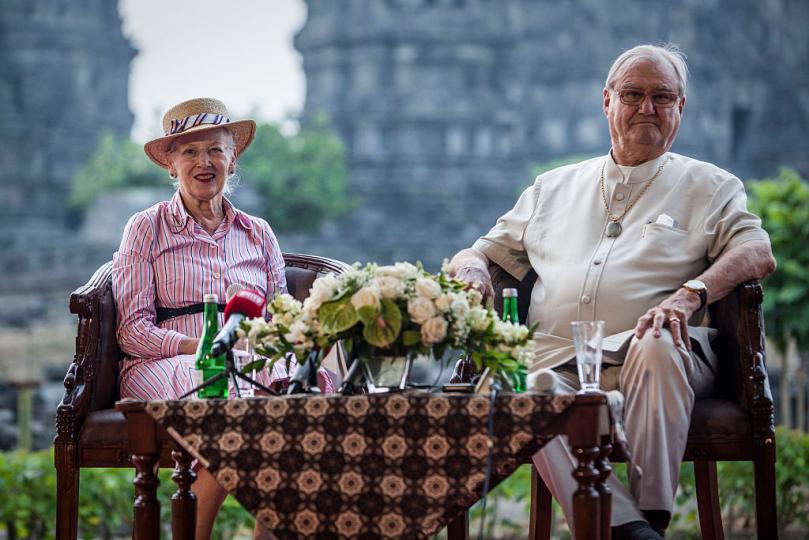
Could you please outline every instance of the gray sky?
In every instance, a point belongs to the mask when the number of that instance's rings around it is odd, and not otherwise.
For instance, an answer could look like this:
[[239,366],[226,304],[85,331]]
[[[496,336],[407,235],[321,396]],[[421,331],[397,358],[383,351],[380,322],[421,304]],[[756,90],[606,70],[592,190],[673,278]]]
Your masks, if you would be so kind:
[[280,121],[288,114],[300,112],[304,99],[305,85],[300,56],[291,44],[294,34],[305,22],[306,10],[303,0],[232,0],[227,3],[211,0],[120,0],[119,8],[123,21],[123,32],[138,52],[131,64],[129,95],[130,108],[136,117],[132,135],[139,143],[159,134],[162,115],[170,106],[189,98],[208,96],[222,99],[228,106],[232,119],[254,114],[257,119]]

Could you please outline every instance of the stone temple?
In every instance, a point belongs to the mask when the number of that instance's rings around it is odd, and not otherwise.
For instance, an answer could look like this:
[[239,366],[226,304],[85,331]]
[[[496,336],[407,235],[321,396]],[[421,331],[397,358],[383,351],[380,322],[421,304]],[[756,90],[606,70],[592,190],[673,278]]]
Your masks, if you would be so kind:
[[92,152],[102,129],[128,135],[133,119],[128,104],[129,63],[136,52],[122,35],[117,3],[104,0],[50,1],[4,0],[0,15],[0,194],[0,233],[4,239],[0,263],[0,326],[19,325],[51,315],[67,317],[67,292],[85,282],[94,268],[111,257],[111,253],[101,254],[78,238],[69,228],[69,208],[67,203],[72,176]]
[[620,52],[638,43],[676,42],[688,56],[691,72],[682,129],[672,151],[715,162],[743,179],[777,174],[780,165],[789,165],[809,177],[809,3],[802,0],[695,0],[671,3],[535,0],[307,0],[308,19],[294,41],[303,58],[307,87],[304,119],[325,110],[348,147],[351,185],[363,203],[357,211],[307,238],[290,236],[285,245],[350,260],[421,260],[434,270],[443,258],[470,244],[513,204],[520,190],[532,182],[534,165],[562,158],[605,154],[609,147],[609,136],[601,108],[601,94],[610,64]]

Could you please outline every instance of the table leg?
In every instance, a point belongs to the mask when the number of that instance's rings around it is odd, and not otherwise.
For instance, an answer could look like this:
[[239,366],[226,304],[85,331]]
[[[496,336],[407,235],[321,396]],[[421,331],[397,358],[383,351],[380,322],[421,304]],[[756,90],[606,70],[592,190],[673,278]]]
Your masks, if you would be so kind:
[[192,458],[184,449],[176,448],[171,452],[176,465],[172,477],[178,489],[172,496],[171,506],[172,510],[172,538],[176,540],[194,540],[195,536],[196,514],[196,496],[190,488],[197,476],[191,467]]
[[448,524],[447,529],[447,540],[469,540],[468,519],[468,511],[465,511]]
[[612,496],[611,491],[606,482],[612,472],[612,469],[608,458],[612,451],[612,445],[609,436],[602,436],[602,443],[600,447],[600,451],[595,465],[599,473],[599,477],[595,487],[600,494],[601,516],[601,536],[602,540],[610,538],[611,510]]
[[159,539],[160,513],[160,506],[157,496],[157,489],[159,482],[155,469],[158,457],[155,453],[149,454],[132,454],[132,461],[136,470],[136,475],[133,482],[135,488],[134,513],[134,522],[133,539],[138,540]]
[[600,495],[595,486],[595,482],[599,477],[599,473],[593,464],[600,451],[598,447],[573,446],[572,451],[578,462],[578,466],[572,473],[578,484],[578,488],[574,494],[573,499],[575,530],[576,539],[590,539],[597,540],[601,538],[601,518]]

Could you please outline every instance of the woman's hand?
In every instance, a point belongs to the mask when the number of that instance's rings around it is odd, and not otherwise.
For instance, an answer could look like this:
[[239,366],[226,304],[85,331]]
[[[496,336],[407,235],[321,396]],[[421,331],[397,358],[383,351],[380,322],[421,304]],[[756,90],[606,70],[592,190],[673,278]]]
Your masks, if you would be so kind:
[[195,354],[198,346],[199,340],[195,338],[185,337],[181,339],[179,346],[179,354]]

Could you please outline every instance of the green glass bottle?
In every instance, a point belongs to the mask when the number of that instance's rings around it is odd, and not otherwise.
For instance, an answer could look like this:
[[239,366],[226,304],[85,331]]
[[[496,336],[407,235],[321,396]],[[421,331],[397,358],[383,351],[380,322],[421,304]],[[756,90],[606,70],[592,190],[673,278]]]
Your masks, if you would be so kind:
[[[503,299],[502,320],[514,324],[519,324],[518,301],[518,292],[516,288],[505,288],[502,293]],[[515,392],[524,392],[526,389],[526,370],[524,366],[520,365],[517,371],[510,380]]]
[[[225,354],[217,357],[212,357],[211,352],[213,341],[219,330],[217,305],[218,299],[217,294],[205,294],[204,299],[204,325],[196,353],[196,362],[197,378],[200,383],[225,370]],[[199,398],[211,398],[226,399],[228,395],[228,379],[224,377],[197,392]]]
[[505,288],[502,293],[503,299],[502,320],[506,322],[510,322],[514,324],[519,324],[518,305],[518,292],[516,288]]

